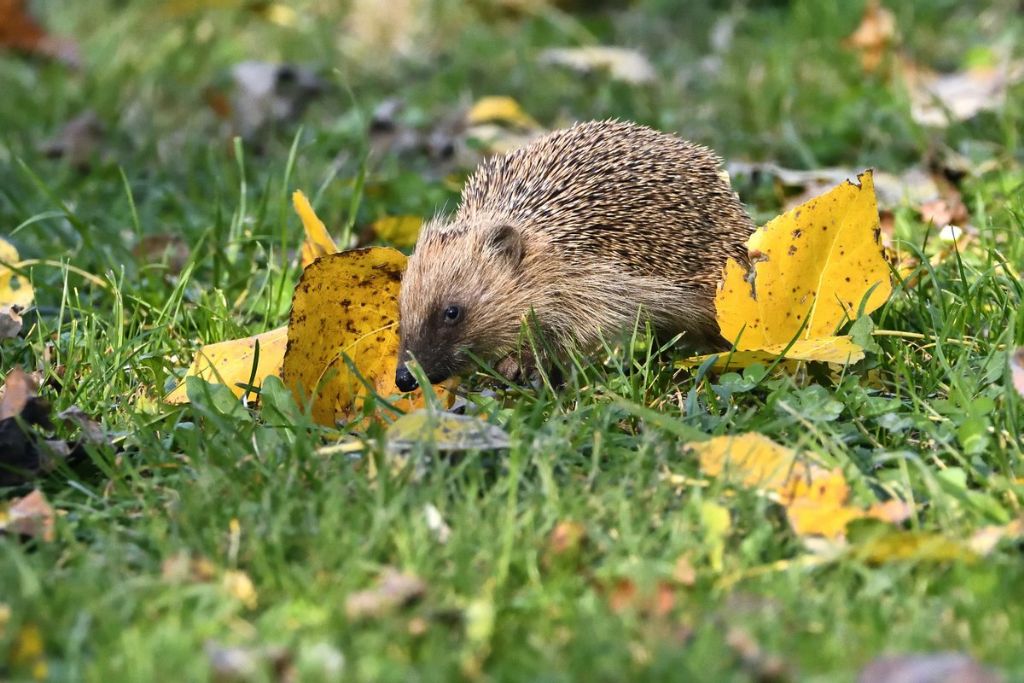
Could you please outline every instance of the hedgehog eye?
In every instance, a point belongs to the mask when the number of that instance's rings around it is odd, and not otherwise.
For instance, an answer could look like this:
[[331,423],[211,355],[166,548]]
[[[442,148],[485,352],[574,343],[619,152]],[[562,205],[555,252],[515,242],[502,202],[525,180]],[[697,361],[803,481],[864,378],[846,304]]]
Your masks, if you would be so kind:
[[453,305],[447,306],[443,312],[444,321],[449,324],[453,324],[459,321],[462,315],[462,312],[460,307]]

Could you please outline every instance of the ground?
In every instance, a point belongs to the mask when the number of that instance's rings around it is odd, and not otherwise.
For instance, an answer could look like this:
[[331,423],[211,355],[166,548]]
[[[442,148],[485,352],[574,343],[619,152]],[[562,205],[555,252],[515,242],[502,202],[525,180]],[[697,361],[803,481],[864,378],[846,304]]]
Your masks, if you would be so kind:
[[[878,562],[847,554],[831,560],[809,552],[768,497],[705,477],[680,444],[693,438],[756,431],[843,469],[862,503],[893,495],[916,503],[908,528],[958,540],[1020,516],[1023,411],[1007,358],[1024,339],[1019,272],[1024,264],[1023,90],[1015,86],[1000,109],[940,128],[915,123],[896,59],[948,72],[1018,54],[1024,23],[1014,2],[892,2],[899,40],[873,74],[843,41],[860,23],[861,3],[788,2],[686,3],[638,0],[624,9],[548,8],[542,3],[434,3],[412,38],[391,47],[330,3],[94,2],[32,4],[50,32],[77,40],[80,65],[4,52],[0,58],[0,231],[29,259],[36,296],[21,336],[0,342],[0,370],[40,368],[54,413],[75,405],[100,421],[111,442],[88,447],[85,466],[54,472],[37,483],[59,514],[53,542],[0,536],[0,653],[8,653],[4,677],[62,680],[204,680],[225,669],[226,648],[239,647],[243,679],[272,680],[286,669],[304,680],[329,680],[339,666],[346,680],[760,680],[851,681],[869,661],[884,654],[954,650],[968,654],[1016,681],[1024,678],[1024,561],[1012,539],[986,555]],[[443,148],[398,152],[371,148],[370,117],[387,98],[403,100],[396,128],[442,131],[461,109],[486,95],[510,95],[543,127],[604,116],[636,120],[708,145],[730,162],[773,162],[788,168],[874,168],[891,174],[956,155],[967,167],[954,175],[969,213],[972,241],[944,258],[936,256],[937,236],[911,202],[897,202],[889,218],[902,253],[932,258],[873,315],[880,348],[841,375],[819,369],[765,376],[680,372],[639,343],[572,373],[561,390],[512,388],[469,398],[512,438],[507,451],[449,457],[417,449],[405,466],[384,455],[380,426],[364,429],[372,448],[359,456],[320,450],[337,439],[289,405],[268,415],[210,402],[168,407],[159,400],[178,380],[199,343],[244,336],[284,324],[298,270],[301,225],[290,209],[290,191],[304,189],[335,236],[358,233],[380,215],[429,215],[452,205],[468,168]],[[252,59],[309,65],[322,89],[300,115],[231,140],[231,67]],[[541,64],[541,49],[585,44],[628,45],[651,57],[656,79],[636,85]],[[386,566],[420,577],[426,589],[419,603],[360,618],[345,609],[354,592],[372,587]],[[94,112],[104,132],[84,159],[48,158],[41,145],[86,109]],[[784,198],[773,181],[734,174],[734,183],[759,224],[783,210]],[[183,264],[138,245],[150,234],[190,248]],[[429,523],[432,505],[451,531],[444,543]],[[708,511],[728,510],[729,531],[716,530]],[[41,655],[26,650],[30,634],[39,633]],[[23,484],[6,490],[7,500],[28,492]]]

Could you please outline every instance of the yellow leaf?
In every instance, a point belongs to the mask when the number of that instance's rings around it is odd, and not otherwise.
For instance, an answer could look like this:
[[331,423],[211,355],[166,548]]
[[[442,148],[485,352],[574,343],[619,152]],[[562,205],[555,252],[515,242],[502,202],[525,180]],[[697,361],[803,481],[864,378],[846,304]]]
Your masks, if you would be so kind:
[[879,220],[871,171],[858,175],[858,184],[848,181],[778,217],[756,231],[748,241],[752,272],[748,273],[739,263],[729,259],[716,300],[717,317],[724,337],[735,342],[739,351],[783,347],[800,333],[800,339],[810,340],[833,335],[843,322],[854,317],[863,298],[871,291],[864,308],[865,314],[875,310],[887,300],[891,292],[890,272],[879,239]]
[[258,595],[252,580],[244,572],[236,570],[229,570],[224,573],[222,580],[222,586],[227,593],[239,601],[249,609],[255,609],[258,604]]
[[866,507],[848,505],[849,487],[840,468],[829,469],[800,457],[797,452],[757,433],[746,433],[741,435],[716,437],[704,442],[691,442],[686,446],[698,456],[702,471],[710,476],[726,477],[735,484],[768,492],[785,507],[791,527],[799,535],[817,535],[833,538],[844,536],[847,523],[855,519],[872,518],[890,522],[900,522],[910,514],[909,506],[899,501],[891,501]]
[[713,355],[718,357],[712,367],[717,370],[742,369],[754,364],[768,365],[781,356],[787,361],[813,361],[843,364],[852,364],[864,359],[864,350],[845,335],[797,340],[784,354],[787,344],[770,345],[761,349],[725,352],[682,359],[676,362],[676,367],[697,367]]
[[[360,409],[367,394],[366,388],[343,360],[347,356],[376,393],[385,397],[399,393],[394,383],[398,349],[398,293],[407,258],[397,250],[382,246],[347,251],[322,257],[305,269],[295,290],[288,330],[288,346],[282,366],[282,378],[302,404],[313,390],[312,414],[319,423],[332,426],[338,419],[347,419]],[[398,401],[395,406],[405,411],[422,405],[422,394],[418,392]]]
[[486,96],[477,100],[466,115],[466,120],[469,125],[476,125],[484,123],[501,123],[522,128],[540,128],[539,124],[523,110],[516,100],[507,96]]
[[394,216],[381,218],[373,222],[371,226],[374,232],[380,239],[391,243],[398,247],[410,247],[415,245],[423,220],[418,216]]
[[296,190],[292,196],[294,209],[299,216],[303,225],[306,237],[302,247],[302,264],[304,268],[321,256],[336,253],[338,249],[322,221],[318,218],[305,195],[300,191]]
[[32,304],[34,297],[34,292],[31,284],[23,277],[14,273],[9,266],[16,266],[21,261],[15,246],[0,237],[0,305],[10,305],[26,308]]
[[871,563],[879,563],[897,561],[927,561],[940,562],[957,560],[972,562],[977,560],[978,556],[966,543],[938,534],[925,532],[893,530],[895,531],[866,539],[852,549],[853,556],[863,561]]
[[[235,395],[241,397],[245,391],[238,384],[247,385],[251,379],[258,388],[267,376],[279,375],[287,341],[287,327],[282,327],[251,337],[210,344],[200,348],[186,376],[195,376],[212,383],[222,383],[228,386]],[[184,381],[164,398],[167,403],[179,404],[188,402]],[[260,354],[255,376],[251,373],[257,341]]]

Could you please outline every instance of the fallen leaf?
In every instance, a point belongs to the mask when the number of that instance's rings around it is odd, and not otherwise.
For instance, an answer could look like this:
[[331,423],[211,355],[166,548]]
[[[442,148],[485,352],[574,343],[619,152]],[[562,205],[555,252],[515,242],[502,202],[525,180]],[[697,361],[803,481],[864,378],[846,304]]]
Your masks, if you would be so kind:
[[81,440],[87,443],[94,444],[109,444],[110,440],[99,423],[77,406],[73,405],[57,414],[57,419],[71,423],[78,427],[81,433]]
[[800,339],[813,339],[831,335],[845,320],[853,318],[861,299],[873,289],[863,311],[868,314],[883,304],[891,291],[888,267],[882,255],[878,235],[878,214],[874,195],[872,173],[868,171],[860,175],[856,184],[848,181],[822,196],[774,219],[754,233],[747,242],[752,262],[750,275],[734,260],[728,262],[723,284],[715,301],[723,336],[738,341],[737,348],[741,350],[762,348],[767,345],[787,343],[799,334]]
[[[250,337],[204,345],[198,351],[185,377],[196,377],[210,383],[222,383],[229,387],[236,396],[241,397],[246,393],[250,380],[258,388],[266,377],[280,374],[288,337],[288,328],[281,327]],[[180,404],[189,402],[184,377],[179,385],[164,398],[167,403]],[[252,371],[258,342],[259,355],[255,375]]]
[[301,221],[305,232],[305,239],[302,246],[302,267],[305,268],[318,258],[324,256],[338,252],[338,248],[323,223],[316,214],[304,193],[297,190],[292,195],[293,206]]
[[609,46],[593,46],[574,48],[552,48],[543,51],[540,56],[540,63],[561,66],[583,73],[605,72],[613,79],[636,85],[651,83],[656,80],[657,74],[646,56],[636,50],[626,48]]
[[420,444],[429,444],[443,452],[473,450],[488,450],[509,448],[509,436],[504,430],[477,417],[431,410],[423,408],[406,414],[394,421],[387,430],[388,449],[395,451],[406,451]]
[[577,521],[565,520],[557,523],[548,536],[542,557],[542,563],[547,569],[558,563],[566,563],[571,564],[578,560],[582,548],[586,539],[586,527]]
[[423,221],[419,216],[393,216],[380,218],[372,223],[371,228],[378,238],[384,241],[389,242],[397,247],[402,248],[415,246]]
[[18,306],[25,310],[32,304],[34,297],[34,292],[31,284],[22,276],[14,273],[10,266],[17,266],[20,260],[17,250],[11,243],[0,237],[0,305]]
[[[346,355],[379,396],[389,397],[400,393],[394,383],[398,349],[397,320],[400,283],[407,258],[392,248],[374,247],[347,251],[322,257],[305,269],[295,290],[288,330],[288,344],[280,376],[302,404],[312,395],[312,417],[321,424],[332,425],[339,419],[348,419],[358,412],[367,396],[367,389],[344,360]],[[422,392],[399,398],[394,404],[398,409],[407,411],[423,404]]]
[[288,124],[299,119],[310,102],[323,92],[324,84],[313,69],[295,65],[250,60],[235,65],[231,70],[231,77],[234,85],[230,103],[230,110],[236,132],[245,139],[254,139],[263,131],[276,125]]
[[238,682],[260,680],[276,681],[282,683],[297,680],[298,674],[294,666],[292,653],[284,646],[263,646],[259,647],[229,646],[208,640],[204,645],[204,651],[209,662],[215,683]]
[[1024,397],[1024,347],[1017,347],[1009,356],[1009,364],[1013,386],[1021,397]]
[[51,36],[35,18],[29,13],[26,0],[0,0],[0,48],[6,48],[30,55],[57,59],[71,66],[79,65],[78,46],[70,39]]
[[711,367],[719,371],[745,368],[755,364],[769,365],[781,357],[787,362],[810,361],[833,363],[845,365],[858,362],[864,358],[864,349],[846,335],[821,337],[814,339],[800,339],[790,344],[771,344],[759,349],[724,352],[686,358],[676,361],[675,366],[684,368],[700,366],[713,354],[718,357]]
[[50,159],[64,159],[73,167],[83,171],[88,169],[96,152],[103,141],[104,128],[95,112],[87,110],[66,123],[54,136],[40,144],[39,151]]
[[222,577],[222,585],[225,591],[244,605],[247,609],[255,609],[258,605],[258,596],[254,584],[248,575],[244,572],[237,570],[227,570]]
[[673,580],[684,586],[691,587],[695,585],[696,581],[696,571],[688,555],[684,554],[678,557],[674,565],[672,576]]
[[16,338],[23,326],[23,321],[19,313],[21,307],[4,304],[0,306],[0,340]]
[[431,503],[427,503],[423,509],[424,519],[428,529],[433,535],[436,540],[442,545],[447,543],[451,535],[451,529],[445,521],[441,513],[436,506]]
[[477,100],[466,114],[466,123],[472,126],[487,123],[497,123],[525,129],[537,129],[542,128],[533,118],[526,113],[514,98],[506,96],[488,96]]
[[952,122],[967,120],[984,111],[998,110],[1004,105],[1008,89],[1024,79],[1024,62],[1005,62],[995,66],[981,66],[954,73],[937,74],[918,69],[909,64],[904,70],[911,97],[911,116],[920,125],[940,128],[948,126]]
[[900,501],[890,501],[866,507],[848,505],[849,487],[840,468],[829,469],[800,456],[797,452],[757,433],[746,433],[741,435],[716,437],[702,442],[690,442],[685,447],[698,456],[702,472],[710,476],[720,477],[745,488],[755,488],[770,493],[786,510],[790,525],[797,535],[819,535],[831,538],[843,537],[847,523],[856,519],[871,518],[893,523],[903,521],[910,513],[910,507]]
[[611,586],[606,589],[607,601],[610,608],[615,614],[633,613],[645,618],[663,618],[669,615],[675,607],[676,601],[675,587],[666,581],[658,581],[646,589],[642,589],[630,578],[620,577],[612,582]]
[[724,338],[734,341],[737,351],[782,349],[792,340],[816,340],[820,358],[813,358],[805,347],[802,359],[853,362],[863,356],[856,353],[861,348],[845,337],[832,337],[843,323],[854,318],[865,296],[863,313],[869,313],[883,304],[892,292],[889,270],[879,239],[879,219],[870,170],[858,176],[858,182],[845,182],[828,193],[779,216],[754,232],[747,243],[751,262],[750,270],[730,258],[716,297],[717,318]]
[[55,514],[52,508],[41,491],[36,489],[23,497],[16,499],[9,504],[5,510],[0,510],[0,532],[38,539],[49,542],[53,541],[55,536],[54,530]]
[[857,683],[1004,683],[1005,679],[1000,674],[983,666],[965,654],[953,652],[940,652],[923,654],[893,655],[877,659],[868,664],[857,677]]
[[33,428],[52,429],[49,403],[35,394],[40,380],[33,374],[29,374],[16,367],[9,372],[2,388],[3,395],[0,399],[0,486],[11,486],[31,481],[38,473],[51,471],[58,460],[77,459],[85,454],[81,449],[60,441],[46,439]]
[[142,238],[132,251],[134,257],[145,264],[166,264],[167,270],[172,275],[179,274],[188,262],[190,255],[190,248],[187,242],[180,236],[168,233],[149,235]]
[[866,6],[860,23],[856,30],[844,41],[844,46],[857,51],[860,57],[862,68],[867,72],[871,73],[877,70],[896,38],[896,23],[893,13],[881,5],[880,0],[869,0]]
[[779,656],[766,653],[760,645],[746,629],[732,625],[726,633],[726,643],[738,657],[743,667],[750,672],[754,680],[763,683],[788,681],[791,677],[787,665]]
[[967,209],[963,202],[958,197],[949,199],[937,198],[923,203],[918,207],[920,212],[922,221],[940,227],[951,225],[956,225],[960,226],[966,224],[969,218]]
[[346,614],[349,620],[354,621],[383,615],[416,602],[425,595],[427,587],[423,580],[413,575],[400,572],[392,567],[386,567],[374,587],[363,591],[354,592],[347,597],[345,607]]
[[180,551],[164,559],[161,565],[161,580],[171,583],[179,583],[189,581],[203,583],[211,582],[217,576],[217,568],[211,561],[204,557],[197,555],[193,555],[186,551]]
[[985,556],[991,553],[1002,540],[1020,540],[1024,535],[1024,519],[1018,519],[1006,524],[1000,525],[988,525],[978,530],[968,539],[967,543],[971,550],[981,556]]

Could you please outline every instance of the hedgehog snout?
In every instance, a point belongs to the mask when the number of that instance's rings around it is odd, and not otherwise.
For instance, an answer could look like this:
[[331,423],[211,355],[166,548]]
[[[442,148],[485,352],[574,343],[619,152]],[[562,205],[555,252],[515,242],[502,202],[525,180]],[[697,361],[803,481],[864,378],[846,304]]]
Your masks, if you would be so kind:
[[415,390],[418,386],[418,381],[408,368],[404,362],[396,369],[395,382],[399,390],[406,392]]

